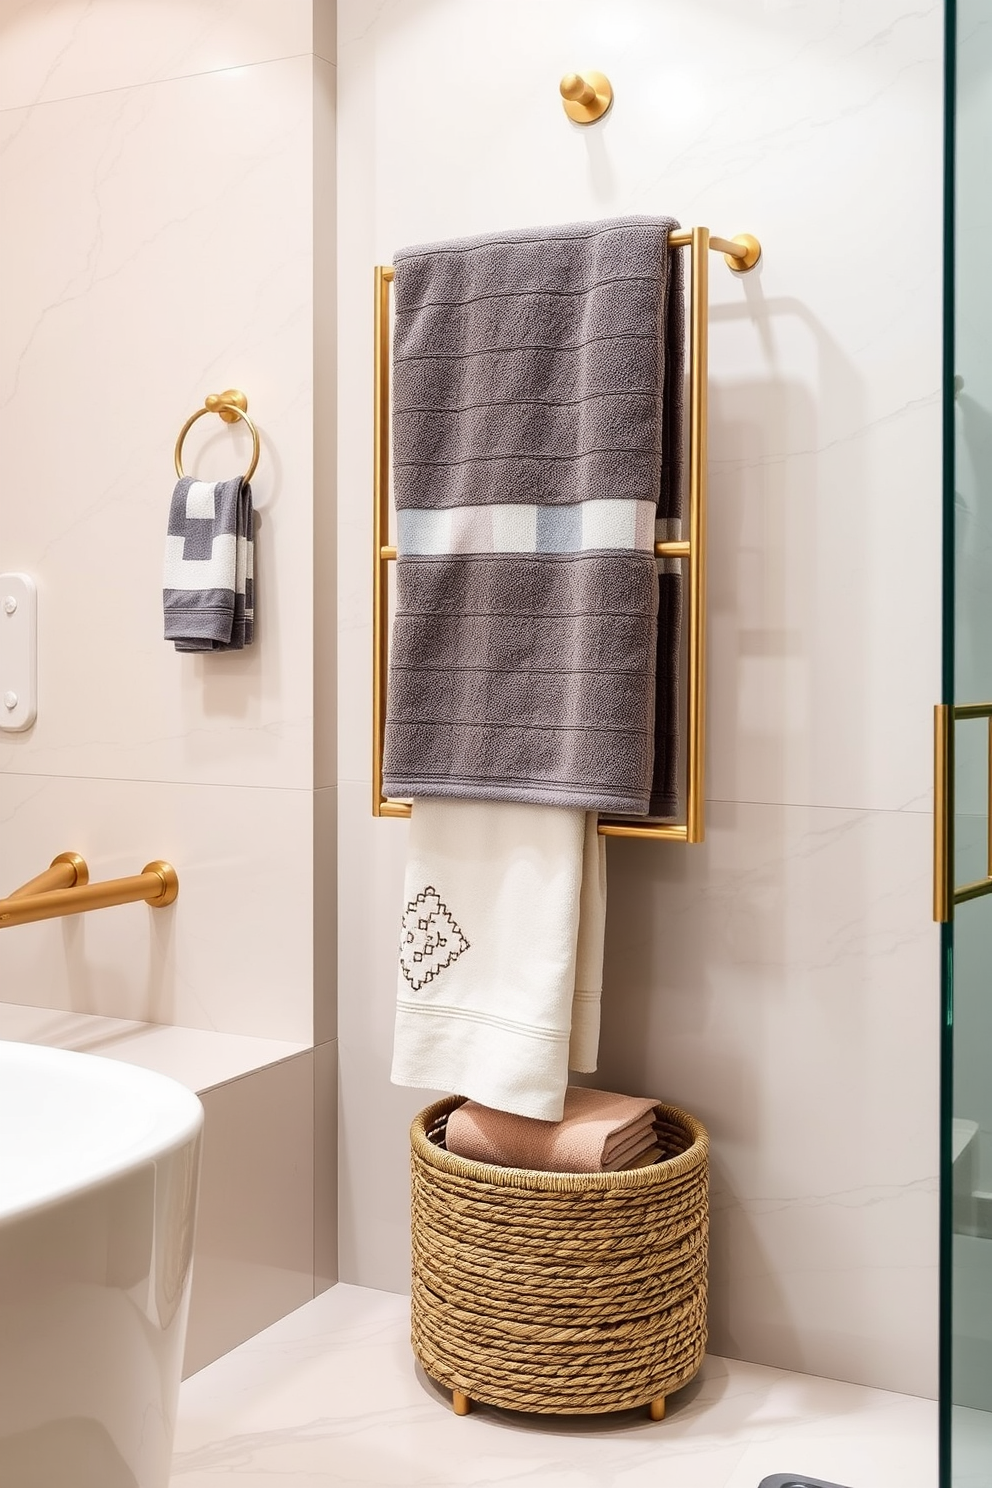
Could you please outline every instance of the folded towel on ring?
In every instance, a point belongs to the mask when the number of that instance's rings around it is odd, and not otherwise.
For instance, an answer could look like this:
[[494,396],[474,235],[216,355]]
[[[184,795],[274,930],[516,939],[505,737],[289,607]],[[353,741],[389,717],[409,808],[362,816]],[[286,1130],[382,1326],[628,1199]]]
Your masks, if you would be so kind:
[[237,650],[252,644],[254,629],[254,521],[251,485],[241,476],[222,482],[204,482],[185,475],[176,484],[171,501],[163,576],[165,639],[174,641],[176,651],[193,652]]
[[654,1120],[657,1101],[581,1087],[569,1086],[565,1094],[563,1116],[560,1121],[529,1120],[469,1101],[452,1111],[447,1120],[446,1145],[449,1151],[475,1161],[538,1171],[567,1172],[615,1171],[632,1164],[655,1146]]

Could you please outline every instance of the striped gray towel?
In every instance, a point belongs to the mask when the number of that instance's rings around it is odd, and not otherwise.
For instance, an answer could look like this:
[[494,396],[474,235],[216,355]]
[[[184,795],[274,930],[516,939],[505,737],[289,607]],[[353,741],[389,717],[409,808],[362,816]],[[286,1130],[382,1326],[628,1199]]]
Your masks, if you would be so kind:
[[672,815],[677,808],[677,674],[681,581],[677,563],[655,564],[655,537],[675,538],[679,532],[684,318],[681,257],[667,250],[674,219],[634,217],[489,235],[403,250],[395,255],[394,414],[393,441],[399,553],[384,766],[384,789],[393,796],[501,799],[624,813]]
[[254,628],[254,518],[250,485],[240,476],[227,481],[210,483],[183,476],[177,483],[171,501],[164,567],[165,639],[174,641],[176,651],[195,652],[241,649],[252,643]]

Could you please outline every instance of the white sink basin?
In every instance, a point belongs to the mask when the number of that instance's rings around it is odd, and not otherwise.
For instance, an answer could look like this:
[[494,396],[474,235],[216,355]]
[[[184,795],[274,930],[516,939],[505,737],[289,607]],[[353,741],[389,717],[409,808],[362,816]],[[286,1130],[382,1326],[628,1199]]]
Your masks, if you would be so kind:
[[40,1488],[167,1488],[186,1323],[202,1118],[200,1102],[188,1089],[159,1074],[95,1056],[0,1041],[0,1484]]

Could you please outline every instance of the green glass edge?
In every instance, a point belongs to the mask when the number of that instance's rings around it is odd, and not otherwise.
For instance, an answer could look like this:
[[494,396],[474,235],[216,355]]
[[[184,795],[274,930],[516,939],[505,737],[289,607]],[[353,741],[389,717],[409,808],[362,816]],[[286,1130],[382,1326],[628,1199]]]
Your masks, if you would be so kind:
[[[954,421],[955,309],[955,149],[957,0],[945,0],[944,112],[942,463],[942,659],[941,702],[954,703],[955,503],[955,425]],[[953,921],[941,926],[940,1148],[939,1375],[938,1488],[953,1488],[952,1446],[953,1242],[952,1179],[952,1139],[954,1053],[953,1040]]]

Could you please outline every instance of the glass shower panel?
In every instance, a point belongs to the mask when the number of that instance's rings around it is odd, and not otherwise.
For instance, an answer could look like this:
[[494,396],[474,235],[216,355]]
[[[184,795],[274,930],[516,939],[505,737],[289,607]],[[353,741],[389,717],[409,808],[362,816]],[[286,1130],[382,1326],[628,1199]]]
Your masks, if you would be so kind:
[[[945,633],[954,646],[945,675],[945,699],[957,706],[992,703],[992,261],[992,182],[992,13],[987,0],[958,0],[948,5],[949,72],[955,82],[948,95],[953,156],[954,211],[951,232],[954,283],[953,354],[945,396],[953,402],[953,480],[944,498],[953,501],[954,579],[945,598]],[[944,1410],[943,1488],[986,1488],[992,1481],[992,896],[958,904],[947,937],[948,1007],[953,979],[950,1061],[945,1098],[945,1152],[952,1165],[945,1201],[945,1291]],[[988,818],[990,726],[986,719],[958,720],[955,726],[955,882],[959,885],[986,878],[990,872],[990,836]]]

